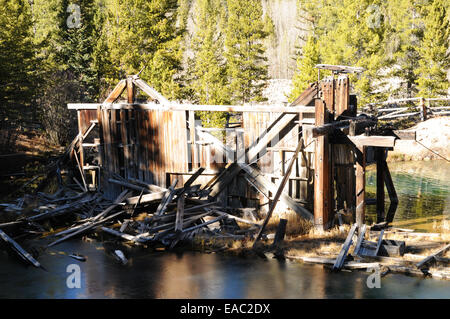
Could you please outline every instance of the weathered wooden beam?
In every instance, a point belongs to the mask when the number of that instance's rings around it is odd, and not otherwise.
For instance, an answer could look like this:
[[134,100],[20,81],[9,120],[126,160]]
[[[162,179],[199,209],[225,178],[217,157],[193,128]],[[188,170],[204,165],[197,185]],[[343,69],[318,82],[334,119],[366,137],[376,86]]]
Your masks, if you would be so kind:
[[104,109],[114,109],[118,110],[122,109],[141,110],[179,111],[206,111],[229,112],[254,112],[277,113],[297,114],[300,113],[314,113],[314,107],[308,106],[291,106],[289,107],[282,105],[261,106],[261,105],[240,106],[232,105],[205,105],[185,104],[170,102],[158,104],[156,103],[135,103],[131,104],[127,103],[116,103],[108,105],[97,103],[68,103],[68,109],[80,109],[93,110],[98,108],[96,107],[101,107]]
[[357,224],[353,224],[339,254],[335,261],[332,269],[335,270],[340,270],[342,267],[344,263],[347,256],[348,251],[352,243],[352,239],[357,228]]
[[36,267],[40,268],[41,264],[35,259],[16,242],[3,231],[0,228],[0,238],[9,245],[10,248],[20,257],[25,261]]
[[356,213],[356,222],[360,228],[365,222],[365,182],[366,160],[366,146],[361,147],[356,149],[357,160],[356,161],[356,210],[355,215]]
[[286,219],[280,219],[275,235],[274,241],[272,245],[272,247],[278,247],[284,240],[285,235],[286,231],[287,221]]
[[[321,136],[316,139],[315,149],[314,182],[314,221],[315,227],[320,228],[324,230],[329,228],[332,217],[331,177],[331,168],[329,144],[327,136]],[[315,114],[316,125],[324,125],[328,120],[328,113],[325,105],[323,101],[319,99],[316,99],[316,116]]]
[[177,209],[175,225],[175,231],[182,231],[184,212],[184,205],[185,203],[184,196],[182,193],[181,196],[178,197],[177,204]]
[[[104,104],[109,104],[115,102],[120,96],[125,89],[127,84],[126,80],[122,79],[124,80],[119,81],[119,82],[113,90],[108,96],[103,103]],[[92,109],[96,109],[98,107],[96,106]]]
[[171,103],[165,97],[149,85],[146,82],[139,78],[133,78],[133,83],[154,100],[157,100],[160,104],[167,103]]
[[421,269],[429,263],[433,261],[435,257],[437,257],[441,255],[450,249],[450,244],[447,244],[447,245],[440,249],[436,252],[429,256],[425,258],[418,263],[416,265],[417,268]]
[[351,141],[358,147],[368,146],[381,147],[394,147],[395,145],[395,140],[396,138],[392,136],[366,136],[362,135],[356,136],[350,136],[349,134],[348,139]]
[[385,197],[384,188],[385,184],[384,179],[384,173],[385,149],[383,148],[375,148],[376,168],[376,205],[377,219],[377,223],[382,223],[385,219]]
[[174,181],[165,193],[155,213],[156,216],[162,215],[167,208],[167,205],[170,203],[177,192],[175,189],[175,187],[178,181],[178,179],[175,179]]
[[267,224],[270,219],[275,208],[282,194],[284,188],[289,178],[292,169],[294,164],[298,157],[299,152],[304,148],[303,139],[302,137],[299,142],[296,150],[290,161],[289,165],[278,188],[266,217],[255,239],[253,246],[255,246],[256,242],[260,239],[264,231]]
[[355,256],[359,255],[360,250],[362,243],[363,243],[366,230],[366,226],[365,224],[360,228],[359,229],[358,237],[357,241],[353,254]]

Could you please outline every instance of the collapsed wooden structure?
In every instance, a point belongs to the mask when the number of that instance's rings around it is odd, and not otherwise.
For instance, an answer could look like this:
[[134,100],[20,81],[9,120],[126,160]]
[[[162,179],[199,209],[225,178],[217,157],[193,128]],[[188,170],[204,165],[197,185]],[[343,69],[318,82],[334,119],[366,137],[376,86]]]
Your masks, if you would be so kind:
[[[335,75],[311,84],[290,106],[276,105],[269,106],[249,105],[240,106],[183,104],[170,102],[136,75],[120,81],[102,104],[68,104],[68,108],[77,110],[79,132],[74,155],[79,164],[81,178],[86,187],[88,176],[92,177],[92,186],[97,187],[109,198],[115,199],[125,185],[114,181],[113,175],[120,176],[130,184],[145,183],[151,193],[161,193],[177,179],[182,185],[200,167],[205,169],[196,181],[204,192],[204,198],[218,203],[225,208],[241,208],[254,207],[265,213],[272,211],[279,199],[278,210],[289,208],[304,218],[313,220],[317,228],[327,229],[341,220],[342,215],[348,215],[361,226],[365,221],[365,205],[376,204],[378,222],[393,221],[397,199],[386,161],[387,152],[394,147],[396,138],[415,138],[414,134],[407,136],[391,130],[378,127],[376,118],[357,116],[357,97],[350,94],[350,82],[347,74],[339,74],[339,67]],[[203,128],[195,118],[195,111],[242,113],[242,126],[233,128]],[[365,197],[365,166],[375,162],[377,167],[377,196],[374,201]],[[386,184],[392,206],[386,215],[384,209],[385,199],[384,190]],[[150,101],[142,102],[137,99],[137,88],[148,95]],[[98,149],[98,156],[87,159],[88,149]],[[123,92],[127,93],[126,101],[119,100]],[[341,71],[348,74],[350,67]],[[218,138],[213,131],[222,133]],[[92,132],[98,132],[92,139]]]

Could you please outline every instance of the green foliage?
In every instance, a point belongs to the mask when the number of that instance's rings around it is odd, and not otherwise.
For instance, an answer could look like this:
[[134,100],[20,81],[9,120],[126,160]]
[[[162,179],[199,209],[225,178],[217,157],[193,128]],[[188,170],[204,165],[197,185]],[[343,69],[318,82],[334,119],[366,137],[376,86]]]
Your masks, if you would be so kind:
[[301,57],[300,55],[297,60],[297,68],[294,74],[292,81],[293,88],[291,92],[289,97],[289,101],[293,101],[307,88],[309,84],[316,81],[318,76],[318,71],[314,66],[320,63],[319,51],[316,39],[311,35],[302,49],[303,53]]
[[[404,0],[385,2],[377,0],[346,0],[338,2],[327,0],[299,0],[299,6],[303,8],[302,21],[308,25],[317,42],[319,61],[326,64],[338,64],[364,67],[365,73],[351,76],[354,92],[359,95],[359,105],[388,97],[410,97],[416,95],[433,96],[445,93],[448,88],[446,73],[449,66],[447,51],[449,35],[448,5],[445,0],[416,1]],[[302,75],[307,79],[311,70],[305,69],[300,72],[299,68],[305,68],[300,56],[297,71],[294,76],[294,89],[291,99],[305,87],[305,80],[300,80]],[[393,78],[399,80],[402,84],[397,87],[388,85]],[[311,44],[306,43],[306,49]]]
[[263,41],[268,35],[265,29],[261,0],[248,0],[244,1],[234,0],[228,0],[228,15],[225,39],[225,56],[227,60],[228,70],[227,70],[229,85],[228,87],[230,99],[232,103],[246,103],[263,101],[262,91],[266,85],[268,69]]
[[23,110],[29,108],[32,102],[35,93],[36,73],[34,68],[36,61],[34,53],[35,50],[33,41],[31,8],[28,1],[22,0],[9,1],[7,0],[0,0],[0,113],[0,117],[2,120],[6,118],[17,120],[23,120]]
[[[219,105],[228,103],[226,87],[226,68],[225,61],[222,55],[223,47],[223,38],[219,29],[221,4],[221,0],[198,0],[194,18],[196,23],[196,31],[192,41],[192,45],[194,56],[190,63],[190,69],[189,73],[191,77],[190,81],[192,90],[194,91],[194,101],[201,104]],[[220,112],[198,112],[199,117],[201,118],[204,125],[208,127],[223,127],[226,120],[226,113]]]
[[450,66],[450,59],[448,51],[450,35],[450,24],[449,17],[450,7],[447,1],[443,0],[435,0],[430,4],[423,8],[424,19],[424,25],[425,29],[422,44],[418,47],[418,52],[420,56],[419,65],[415,73],[418,77],[417,82],[419,91],[417,95],[425,97],[433,97],[448,94],[449,84],[447,77],[447,71]]
[[144,71],[139,75],[169,99],[180,97],[181,88],[180,80],[177,76],[181,68],[182,52],[180,44],[182,37],[180,30],[176,28],[178,4],[176,0],[161,0],[157,1],[139,0],[107,0],[106,6],[108,14],[105,24],[104,30],[107,41],[111,63],[113,67],[112,73],[108,77],[108,82],[112,85],[125,76],[136,74],[145,66]]

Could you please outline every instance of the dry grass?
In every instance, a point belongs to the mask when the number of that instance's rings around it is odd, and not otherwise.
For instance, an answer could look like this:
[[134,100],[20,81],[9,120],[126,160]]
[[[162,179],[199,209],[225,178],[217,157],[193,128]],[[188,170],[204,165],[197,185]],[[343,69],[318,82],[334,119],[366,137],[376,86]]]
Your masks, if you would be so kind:
[[266,233],[275,232],[281,219],[287,219],[286,230],[286,235],[301,235],[308,234],[313,227],[313,223],[301,217],[297,214],[292,212],[285,212],[287,213],[273,215],[269,221],[266,228]]

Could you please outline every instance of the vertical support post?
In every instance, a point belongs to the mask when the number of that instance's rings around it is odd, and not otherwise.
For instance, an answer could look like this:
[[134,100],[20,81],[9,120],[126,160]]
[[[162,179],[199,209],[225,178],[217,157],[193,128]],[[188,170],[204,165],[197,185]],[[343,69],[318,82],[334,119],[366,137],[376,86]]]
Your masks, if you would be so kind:
[[273,248],[275,248],[279,246],[284,240],[286,231],[287,220],[285,219],[280,219],[276,232],[273,244],[272,245]]
[[390,200],[390,205],[386,218],[386,220],[389,224],[393,221],[398,204],[398,199],[396,191],[392,180],[388,166],[386,161],[383,161],[384,170],[383,168],[384,178],[385,184],[388,191],[389,196]]
[[191,147],[191,151],[192,169],[196,169],[198,166],[199,162],[195,136],[196,136],[195,125],[195,112],[193,111],[189,111],[189,127],[190,137]]
[[[315,162],[314,197],[314,221],[315,227],[324,230],[329,227],[332,213],[331,190],[330,184],[331,177],[329,144],[327,135],[318,137],[317,136],[315,148]],[[319,99],[315,99],[315,126],[322,125],[328,122],[329,116],[324,102]]]
[[134,103],[135,99],[135,91],[136,93],[135,87],[133,81],[131,77],[128,77],[127,80],[127,99],[130,104]]
[[427,119],[427,108],[425,102],[425,100],[422,96],[420,99],[420,104],[422,115],[422,121],[426,121]]
[[359,228],[365,223],[365,180],[366,158],[366,146],[358,146],[356,150],[357,155],[356,168],[356,222]]
[[84,158],[83,139],[83,129],[82,112],[81,110],[77,110],[78,128],[78,129],[80,136],[78,143],[79,159],[80,163],[81,173],[83,175],[83,179],[85,178],[84,173]]
[[376,181],[376,203],[377,219],[377,223],[383,222],[385,218],[385,203],[384,180],[384,165],[385,149],[381,147],[377,147],[375,150],[376,164],[376,170],[377,174]]

